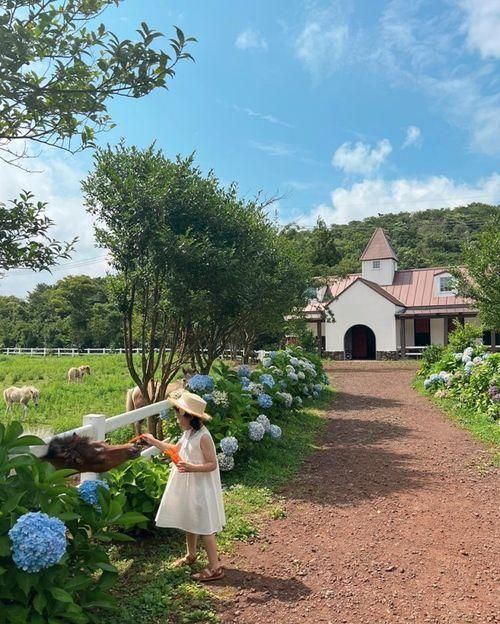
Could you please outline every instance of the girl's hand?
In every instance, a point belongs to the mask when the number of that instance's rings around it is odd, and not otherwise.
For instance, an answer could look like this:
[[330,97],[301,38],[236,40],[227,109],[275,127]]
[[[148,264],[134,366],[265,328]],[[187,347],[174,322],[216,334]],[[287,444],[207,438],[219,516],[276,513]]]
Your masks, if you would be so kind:
[[156,446],[156,444],[158,441],[154,436],[148,433],[144,433],[143,435],[142,433],[141,439],[145,440],[148,443],[153,446]]
[[187,462],[182,461],[177,464],[177,469],[182,473],[193,472],[194,470],[194,465],[188,462]]

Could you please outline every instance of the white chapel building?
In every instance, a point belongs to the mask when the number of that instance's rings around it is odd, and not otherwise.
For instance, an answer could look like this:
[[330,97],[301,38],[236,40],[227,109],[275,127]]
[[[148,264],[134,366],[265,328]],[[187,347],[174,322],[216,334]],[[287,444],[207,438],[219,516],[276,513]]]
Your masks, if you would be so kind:
[[477,312],[472,302],[457,296],[451,289],[452,276],[445,267],[398,270],[398,256],[382,228],[376,228],[361,257],[362,271],[342,279],[333,279],[319,289],[315,299],[310,301],[304,312],[309,327],[317,337],[321,353],[336,359],[389,359],[417,354],[421,348],[431,344],[447,344],[448,334],[453,329],[453,321],[478,323]]

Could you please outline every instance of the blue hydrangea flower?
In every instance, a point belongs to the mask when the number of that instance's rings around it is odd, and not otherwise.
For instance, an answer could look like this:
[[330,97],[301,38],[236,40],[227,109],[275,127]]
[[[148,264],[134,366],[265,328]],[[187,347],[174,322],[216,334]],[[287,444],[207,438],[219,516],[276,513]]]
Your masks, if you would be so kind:
[[267,409],[271,407],[272,407],[273,403],[272,397],[269,395],[265,393],[258,395],[257,400],[258,404],[260,408]]
[[294,357],[293,356],[290,360],[290,364],[294,367],[299,366],[299,362],[298,358]]
[[424,380],[424,388],[427,389],[432,385],[432,381],[428,378]]
[[265,414],[261,414],[256,418],[256,422],[259,422],[264,428],[265,432],[268,432],[271,424],[269,419]]
[[259,380],[261,384],[266,385],[270,388],[274,388],[275,382],[271,374],[264,374],[260,375]]
[[228,436],[223,438],[220,442],[220,447],[222,451],[225,455],[232,455],[238,451],[238,442],[236,438],[232,436]]
[[264,392],[264,388],[262,384],[255,383],[251,381],[247,389],[251,392],[252,395],[256,397]]
[[464,354],[462,357],[462,363],[466,364],[467,363],[471,361],[471,356]]
[[108,483],[102,480],[96,479],[94,480],[89,480],[85,481],[79,485],[78,489],[78,493],[81,499],[86,503],[92,505],[99,511],[102,509],[99,503],[98,493],[98,489],[101,488],[105,489],[109,491],[109,487]]
[[232,455],[227,455],[224,453],[218,453],[217,456],[218,463],[220,471],[229,471],[233,469],[235,464],[234,459]]
[[249,378],[251,373],[251,369],[248,365],[244,364],[245,365],[241,365],[238,369],[238,375],[241,377],[245,378]]
[[473,349],[472,347],[468,347],[464,350],[463,354],[466,356],[472,357],[473,353]]
[[250,385],[251,383],[249,378],[243,377],[241,380],[241,385],[243,390],[247,390],[250,389]]
[[288,375],[287,375],[290,380],[294,382],[297,382],[299,378],[297,374],[294,372],[288,372]]
[[188,389],[194,392],[211,392],[214,387],[214,380],[210,375],[206,375],[197,374],[190,378],[187,384]]
[[165,408],[167,409],[162,409],[159,413],[159,418],[166,421],[170,419],[171,413],[171,409],[169,408]]
[[271,351],[269,355],[270,358],[274,361],[275,358],[277,357],[278,353],[277,351]]
[[17,567],[29,573],[34,573],[57,564],[65,554],[67,545],[66,532],[66,527],[60,519],[49,516],[42,512],[29,512],[19,517],[8,533],[11,543],[12,558]]
[[284,392],[279,392],[275,394],[278,397],[284,402],[285,406],[285,407],[289,408],[291,407],[293,402],[293,398],[291,394]]
[[253,441],[261,441],[264,436],[265,430],[261,423],[253,421],[248,424],[249,439]]
[[273,424],[270,425],[269,433],[272,439],[277,439],[281,438],[282,432],[281,428],[277,425]]
[[270,357],[266,357],[262,359],[262,364],[264,368],[269,368],[272,364],[272,360]]
[[213,401],[214,399],[213,395],[208,393],[202,396],[203,400],[207,402],[208,403]]

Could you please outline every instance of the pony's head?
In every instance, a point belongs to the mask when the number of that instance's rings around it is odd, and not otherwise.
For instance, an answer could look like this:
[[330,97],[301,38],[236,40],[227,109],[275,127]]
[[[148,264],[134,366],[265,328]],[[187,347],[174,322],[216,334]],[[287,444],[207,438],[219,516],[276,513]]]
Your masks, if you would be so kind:
[[79,367],[80,372],[90,375],[91,373],[91,371],[90,366],[86,365]]
[[39,406],[38,405],[40,395],[40,391],[36,388],[32,386],[26,387],[30,394],[35,407]]

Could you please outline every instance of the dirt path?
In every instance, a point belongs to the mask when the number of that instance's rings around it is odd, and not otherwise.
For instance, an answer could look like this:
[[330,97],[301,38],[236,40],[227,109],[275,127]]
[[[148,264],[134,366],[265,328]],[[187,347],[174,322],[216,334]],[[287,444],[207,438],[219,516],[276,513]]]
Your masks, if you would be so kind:
[[339,392],[322,445],[285,493],[286,518],[270,522],[256,543],[239,545],[233,559],[227,562],[227,576],[216,591],[227,598],[220,615],[222,623],[293,623],[305,621],[356,624],[407,623],[446,624],[500,622],[500,550],[498,473],[491,469],[485,471],[478,468],[487,458],[482,446],[446,420],[438,409],[410,389],[414,368],[379,362],[334,364],[330,372]]

